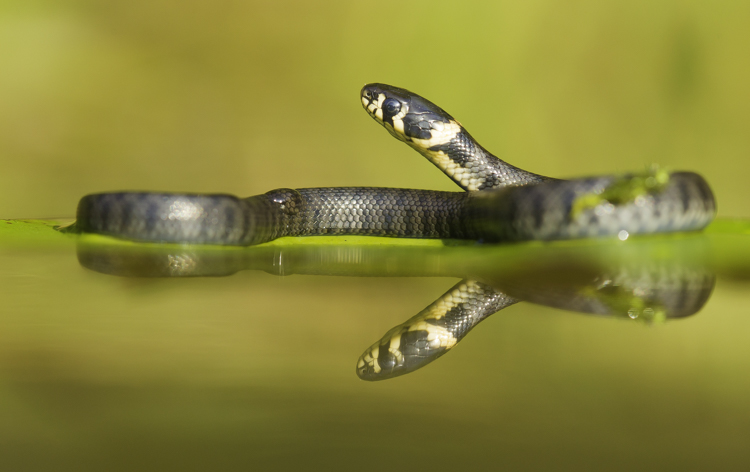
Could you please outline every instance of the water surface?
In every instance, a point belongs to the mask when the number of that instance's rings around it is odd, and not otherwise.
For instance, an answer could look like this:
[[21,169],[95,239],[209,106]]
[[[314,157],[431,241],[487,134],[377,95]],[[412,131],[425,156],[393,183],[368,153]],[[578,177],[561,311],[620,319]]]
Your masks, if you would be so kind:
[[[627,241],[585,241],[488,246],[438,241],[405,241],[376,238],[290,238],[251,248],[144,245],[95,236],[62,235],[52,228],[57,222],[14,221],[0,224],[0,270],[2,305],[0,320],[0,443],[11,470],[270,469],[382,470],[383,464],[398,464],[400,468],[506,466],[517,470],[605,468],[615,470],[733,468],[747,458],[746,436],[750,432],[748,318],[750,258],[747,223],[722,221],[700,234],[632,238]],[[374,382],[359,380],[355,368],[358,358],[387,331],[420,312],[462,279],[478,280],[524,300],[487,318],[444,356],[405,376]],[[597,303],[612,313],[582,314],[580,298],[600,292]]]

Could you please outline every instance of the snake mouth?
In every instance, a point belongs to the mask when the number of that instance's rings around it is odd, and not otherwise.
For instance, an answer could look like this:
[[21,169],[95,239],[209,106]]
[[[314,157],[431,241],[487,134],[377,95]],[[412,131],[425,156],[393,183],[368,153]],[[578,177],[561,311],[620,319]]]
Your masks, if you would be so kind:
[[376,87],[372,84],[368,84],[363,87],[360,93],[361,100],[364,108],[370,116],[377,120],[378,122],[383,123],[383,117],[382,104],[385,99],[385,95],[377,91]]

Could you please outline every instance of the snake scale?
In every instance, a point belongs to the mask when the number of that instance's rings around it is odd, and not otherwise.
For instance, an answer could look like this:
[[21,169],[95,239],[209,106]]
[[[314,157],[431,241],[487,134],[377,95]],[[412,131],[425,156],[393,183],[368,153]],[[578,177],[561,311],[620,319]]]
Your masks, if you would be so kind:
[[706,181],[696,173],[656,171],[618,176],[603,176],[570,180],[559,180],[525,171],[503,161],[487,151],[450,115],[435,104],[407,90],[382,84],[369,84],[362,89],[360,97],[365,110],[395,137],[409,145],[436,165],[465,191],[458,192],[368,187],[336,187],[275,190],[245,199],[225,194],[182,194],[127,192],[100,193],[84,196],[79,203],[75,227],[78,231],[99,233],[137,241],[235,245],[254,245],[285,236],[326,235],[364,235],[415,238],[455,238],[494,242],[503,241],[550,240],[618,235],[622,238],[631,234],[699,230],[713,219],[716,207],[713,195]]

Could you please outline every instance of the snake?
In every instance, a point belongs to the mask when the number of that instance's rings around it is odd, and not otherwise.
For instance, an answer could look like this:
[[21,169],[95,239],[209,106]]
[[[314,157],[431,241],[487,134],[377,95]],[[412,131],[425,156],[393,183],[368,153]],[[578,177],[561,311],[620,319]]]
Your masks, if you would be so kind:
[[700,230],[709,224],[717,211],[714,196],[707,182],[698,174],[691,172],[670,172],[660,169],[621,175],[609,175],[563,180],[547,177],[515,167],[487,151],[451,115],[430,101],[408,90],[374,82],[361,88],[360,97],[364,110],[393,136],[413,148],[440,169],[462,189],[456,192],[401,188],[363,187],[283,188],[245,198],[224,194],[200,194],[133,192],[109,192],[86,195],[79,202],[74,229],[142,242],[182,243],[247,246],[267,242],[284,236],[358,235],[412,238],[465,239],[486,242],[549,240],[615,236],[624,239],[633,234]]

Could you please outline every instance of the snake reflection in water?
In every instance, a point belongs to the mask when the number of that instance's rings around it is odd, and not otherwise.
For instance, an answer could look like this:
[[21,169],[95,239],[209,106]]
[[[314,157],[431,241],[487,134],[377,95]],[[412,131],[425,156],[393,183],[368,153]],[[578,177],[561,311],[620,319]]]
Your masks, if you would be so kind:
[[79,238],[78,259],[83,266],[97,272],[124,277],[207,277],[228,276],[243,270],[261,271],[279,276],[296,275],[367,277],[446,277],[464,278],[419,313],[389,330],[359,356],[356,368],[357,375],[364,380],[383,380],[410,373],[427,365],[449,352],[476,326],[491,315],[520,301],[524,301],[568,311],[620,318],[632,322],[652,324],[692,315],[702,308],[712,292],[716,277],[707,259],[709,240],[703,233],[683,237],[635,241],[631,244],[565,246],[563,252],[554,246],[536,245],[519,248],[461,245],[439,248],[421,246],[295,245],[280,247],[264,245],[228,251],[211,246],[118,244],[96,238]]

